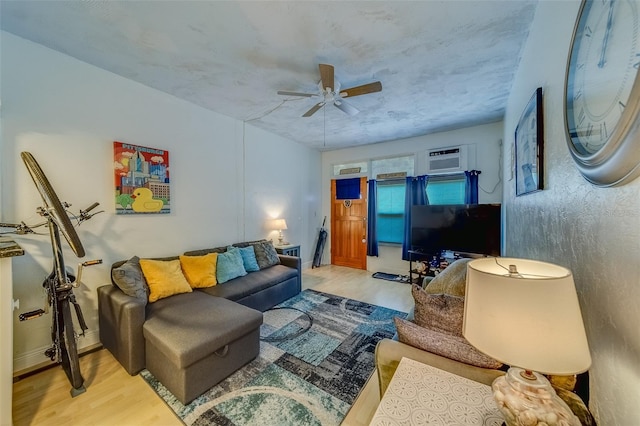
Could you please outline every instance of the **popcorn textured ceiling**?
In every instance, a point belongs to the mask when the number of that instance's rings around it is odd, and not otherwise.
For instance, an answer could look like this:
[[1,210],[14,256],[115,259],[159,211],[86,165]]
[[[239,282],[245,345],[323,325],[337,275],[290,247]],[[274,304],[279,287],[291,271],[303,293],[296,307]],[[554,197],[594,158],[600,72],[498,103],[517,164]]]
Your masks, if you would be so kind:
[[[509,92],[538,2],[532,0],[506,1],[255,1],[2,1],[0,5],[2,29],[132,80],[317,149],[324,150],[381,142],[502,120]],[[383,91],[346,99],[361,112],[352,117],[330,104],[309,118],[300,117],[319,100],[276,95],[278,90],[318,93],[319,63],[334,64],[336,79],[346,88],[381,80]]]

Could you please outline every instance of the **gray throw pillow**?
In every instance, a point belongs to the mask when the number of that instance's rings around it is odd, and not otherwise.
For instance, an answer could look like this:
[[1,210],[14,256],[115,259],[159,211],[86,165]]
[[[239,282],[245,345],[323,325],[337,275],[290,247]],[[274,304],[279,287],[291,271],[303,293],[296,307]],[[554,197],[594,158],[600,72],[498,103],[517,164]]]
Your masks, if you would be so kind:
[[142,301],[146,304],[148,301],[149,290],[139,262],[140,260],[136,255],[126,262],[120,266],[112,269],[111,273],[113,282],[119,288],[126,294]]
[[448,294],[430,294],[417,285],[412,285],[412,294],[415,302],[414,321],[417,325],[457,336],[462,337],[462,331],[464,311],[464,298],[455,296]]
[[271,241],[260,241],[253,244],[256,259],[261,270],[275,265],[280,263],[279,257]]
[[464,337],[456,336],[423,327],[411,322],[394,316],[395,325],[398,332],[398,337],[399,341],[422,350],[478,367],[496,369],[501,367],[502,363],[481,352],[471,345]]

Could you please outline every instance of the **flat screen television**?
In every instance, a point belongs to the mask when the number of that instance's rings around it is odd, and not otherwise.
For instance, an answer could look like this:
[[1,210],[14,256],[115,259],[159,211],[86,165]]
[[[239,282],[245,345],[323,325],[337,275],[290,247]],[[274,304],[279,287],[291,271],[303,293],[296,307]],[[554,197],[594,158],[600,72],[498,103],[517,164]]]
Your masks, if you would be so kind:
[[413,206],[411,214],[411,248],[426,254],[440,254],[444,249],[456,252],[499,256],[501,239],[501,204],[478,204],[476,205],[439,205]]

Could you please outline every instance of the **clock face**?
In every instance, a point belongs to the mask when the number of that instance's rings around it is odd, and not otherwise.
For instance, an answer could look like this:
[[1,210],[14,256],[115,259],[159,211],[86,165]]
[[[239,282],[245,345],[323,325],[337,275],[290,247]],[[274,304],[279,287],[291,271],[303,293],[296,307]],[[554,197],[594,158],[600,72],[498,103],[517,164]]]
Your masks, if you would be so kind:
[[631,112],[626,113],[640,64],[639,23],[638,9],[640,5],[636,0],[588,0],[583,3],[576,28],[566,76],[566,125],[574,157],[583,158],[592,156],[600,151],[610,142],[616,144],[619,140],[620,131]]

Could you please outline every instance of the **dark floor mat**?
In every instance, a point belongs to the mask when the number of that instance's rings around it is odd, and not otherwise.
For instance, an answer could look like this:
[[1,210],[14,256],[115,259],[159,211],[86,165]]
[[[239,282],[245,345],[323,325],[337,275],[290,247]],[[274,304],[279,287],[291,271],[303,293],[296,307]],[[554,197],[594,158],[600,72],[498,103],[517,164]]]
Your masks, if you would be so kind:
[[374,278],[382,279],[390,281],[400,282],[403,283],[407,283],[409,282],[409,278],[407,275],[403,275],[393,274],[381,272],[377,272],[372,275],[373,279]]

